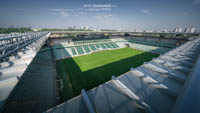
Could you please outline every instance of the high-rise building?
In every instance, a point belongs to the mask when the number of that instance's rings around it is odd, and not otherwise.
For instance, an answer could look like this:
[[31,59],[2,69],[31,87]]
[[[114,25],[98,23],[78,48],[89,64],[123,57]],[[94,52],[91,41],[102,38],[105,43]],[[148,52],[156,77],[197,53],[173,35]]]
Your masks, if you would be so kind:
[[191,26],[193,27],[189,27],[185,28],[184,32],[187,33],[193,33],[197,32],[195,27]]
[[175,28],[174,31],[175,33],[179,33],[183,32],[183,29],[181,28]]
[[196,28],[195,27],[191,27],[190,33],[195,33],[196,32]]
[[163,32],[166,33],[169,31],[166,29],[164,29]]
[[178,28],[175,28],[174,31],[176,33],[179,31]]
[[184,33],[189,33],[190,32],[190,28],[185,28],[184,31]]
[[181,33],[183,32],[183,29],[182,28],[178,28],[178,32]]

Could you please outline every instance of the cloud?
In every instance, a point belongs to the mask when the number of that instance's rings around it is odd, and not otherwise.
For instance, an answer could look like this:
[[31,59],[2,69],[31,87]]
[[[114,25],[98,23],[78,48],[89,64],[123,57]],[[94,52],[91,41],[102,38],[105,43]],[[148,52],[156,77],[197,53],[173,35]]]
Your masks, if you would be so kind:
[[97,21],[103,24],[105,24],[109,25],[115,23],[115,24],[118,23],[118,19],[119,21],[118,17],[114,16],[111,14],[98,14],[94,17],[98,20]]
[[145,14],[149,14],[150,12],[150,10],[148,9],[144,9],[140,11]]
[[75,16],[75,17],[80,16],[87,15],[88,14],[88,10],[87,12],[86,10],[82,8],[72,9],[66,9],[60,8],[62,9],[49,9],[47,10],[52,11],[48,14],[63,16],[61,17]]
[[96,17],[96,19],[101,20],[117,20],[118,18],[110,14],[105,15],[107,14],[97,14]]
[[87,10],[88,11],[110,11],[114,8],[119,7],[117,5],[109,4],[83,4],[83,8]]
[[111,11],[113,9],[109,8],[89,8],[88,11]]
[[70,11],[72,10],[68,9],[64,9],[60,8],[62,9],[49,9],[49,10],[54,12],[50,13],[51,14],[59,15],[65,17],[66,17],[70,15]]
[[102,28],[109,28],[107,29],[119,28],[121,23],[120,18],[119,19],[116,15],[110,14],[106,14],[101,13],[97,14],[94,16],[95,18],[96,23],[97,21],[96,26],[98,26]]

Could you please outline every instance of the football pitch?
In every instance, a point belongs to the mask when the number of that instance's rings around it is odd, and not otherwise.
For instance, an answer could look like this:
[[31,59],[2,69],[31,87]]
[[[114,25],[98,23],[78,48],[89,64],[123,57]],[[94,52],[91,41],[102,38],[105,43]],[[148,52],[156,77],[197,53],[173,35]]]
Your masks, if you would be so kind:
[[112,75],[118,76],[129,71],[131,67],[136,67],[140,65],[145,61],[150,61],[153,57],[157,57],[158,55],[159,54],[155,54],[130,48],[121,48],[123,49],[112,50],[108,50],[94,53],[87,55],[79,56],[56,61],[56,65],[58,77],[62,78],[64,88],[60,92],[61,101],[65,101],[74,97],[75,96],[79,95],[80,93],[83,88],[87,90],[91,89],[105,82],[111,80]]

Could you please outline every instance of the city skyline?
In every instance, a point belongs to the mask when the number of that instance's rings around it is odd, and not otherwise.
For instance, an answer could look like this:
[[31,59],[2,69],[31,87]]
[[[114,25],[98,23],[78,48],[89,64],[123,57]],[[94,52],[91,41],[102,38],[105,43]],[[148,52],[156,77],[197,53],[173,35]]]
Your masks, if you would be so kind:
[[171,0],[167,1],[161,0],[139,0],[89,0],[77,0],[73,1],[61,0],[45,0],[41,1],[37,0],[2,0],[0,3],[0,11],[1,15],[0,22],[0,27],[8,27],[12,26],[17,27],[23,27],[46,28],[65,28],[69,26],[85,26],[97,28],[114,29],[122,29],[129,30],[136,29],[147,30],[145,29],[159,30],[179,28],[184,28],[194,26],[199,32],[200,28],[200,13],[199,15],[200,7],[200,0]]

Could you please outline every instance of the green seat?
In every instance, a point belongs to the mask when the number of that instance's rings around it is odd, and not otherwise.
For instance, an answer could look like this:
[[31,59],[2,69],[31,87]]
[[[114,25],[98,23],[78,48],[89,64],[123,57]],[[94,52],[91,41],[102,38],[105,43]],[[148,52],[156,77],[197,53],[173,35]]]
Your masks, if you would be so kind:
[[104,44],[100,44],[102,48],[102,49],[106,49],[107,48]]
[[95,46],[93,45],[89,45],[92,50],[97,50]]
[[89,47],[86,45],[83,46],[83,47],[86,53],[89,53],[90,51]]
[[98,48],[101,48],[99,44],[94,45]]
[[77,55],[77,54],[74,48],[71,48],[72,53],[73,55]]
[[76,46],[76,49],[79,55],[80,54],[84,54],[84,52],[82,48],[83,47],[78,46],[77,48]]
[[114,43],[110,43],[110,44],[113,48],[117,48],[117,47]]
[[112,46],[107,43],[104,44],[109,48],[112,48]]

